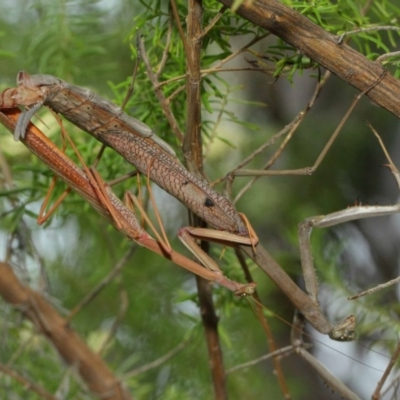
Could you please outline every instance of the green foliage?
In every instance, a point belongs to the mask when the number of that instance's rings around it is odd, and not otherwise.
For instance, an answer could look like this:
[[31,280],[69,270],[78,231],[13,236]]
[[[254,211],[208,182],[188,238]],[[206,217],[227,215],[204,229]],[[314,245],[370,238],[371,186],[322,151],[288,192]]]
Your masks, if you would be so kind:
[[[396,39],[399,35],[400,31],[384,30],[379,29],[383,26],[391,26],[395,28],[398,24],[398,18],[400,10],[400,6],[397,2],[390,0],[384,0],[376,2],[372,2],[370,9],[365,13],[365,2],[360,0],[344,0],[334,1],[328,0],[308,1],[286,0],[284,3],[306,16],[315,23],[333,34],[339,35],[346,32],[360,29],[360,32],[351,35],[351,40],[350,45],[355,44],[358,51],[369,58],[374,59],[383,53],[388,53],[396,49]],[[387,67],[398,76],[398,62],[393,63],[388,63]],[[363,28],[374,28],[377,30],[369,31],[362,31]],[[302,70],[301,65],[296,68]]]

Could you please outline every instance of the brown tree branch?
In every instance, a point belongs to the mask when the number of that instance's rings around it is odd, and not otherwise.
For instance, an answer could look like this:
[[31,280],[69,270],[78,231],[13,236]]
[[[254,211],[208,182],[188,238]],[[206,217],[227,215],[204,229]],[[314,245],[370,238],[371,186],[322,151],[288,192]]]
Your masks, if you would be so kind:
[[[384,69],[378,62],[369,61],[366,57],[347,45],[338,43],[338,37],[326,31],[297,12],[275,0],[256,0],[243,3],[236,11],[239,15],[257,25],[266,29],[297,49],[301,53],[311,58],[349,84],[361,91],[365,91],[382,77]],[[366,94],[373,102],[400,117],[400,82],[387,72],[379,84],[370,89]],[[234,2],[233,0],[220,0],[218,1],[230,8]]]
[[183,144],[183,151],[189,171],[196,174],[202,174],[203,166],[201,127],[201,71],[202,25],[202,0],[189,0],[188,5],[187,30],[187,78],[186,82],[187,104],[188,109],[187,114],[187,126],[185,138]]
[[[187,67],[187,79],[186,83],[187,103],[187,121],[186,134],[183,143],[183,150],[188,170],[197,175],[203,175],[203,160],[201,130],[201,58],[203,24],[202,13],[202,0],[189,0],[188,5],[186,49]],[[214,391],[214,399],[219,400],[224,400],[228,399],[226,383],[226,377],[221,346],[218,331],[218,317],[215,310],[211,288],[208,281],[196,276],[196,281],[199,298],[199,304],[208,352],[209,362]],[[205,223],[198,218],[191,212],[189,216],[191,225],[204,227]],[[208,252],[209,244],[202,241],[202,249]]]
[[53,345],[58,351],[60,355],[66,363],[75,367],[81,378],[87,385],[90,390],[102,399],[113,400],[129,400],[133,398],[128,394],[119,381],[109,369],[105,363],[97,354],[93,353],[87,345],[49,303],[40,295],[28,287],[21,284],[9,264],[0,262],[0,294],[5,301],[16,307],[33,323],[37,330],[45,336]]
[[200,312],[202,320],[208,352],[209,364],[214,390],[214,400],[224,400],[228,399],[226,384],[226,375],[223,363],[223,356],[218,331],[218,323],[219,319],[216,313],[212,296],[212,288],[208,281],[200,277],[196,277],[196,281],[199,299]]

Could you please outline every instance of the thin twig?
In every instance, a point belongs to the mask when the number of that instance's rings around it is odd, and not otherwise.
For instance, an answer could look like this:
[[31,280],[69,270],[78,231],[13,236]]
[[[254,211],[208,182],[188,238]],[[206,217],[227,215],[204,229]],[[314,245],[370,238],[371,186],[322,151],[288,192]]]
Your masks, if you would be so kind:
[[215,25],[221,18],[226,10],[227,10],[227,7],[223,5],[216,15],[204,29],[199,38],[200,39],[202,40]]
[[[297,114],[293,121],[266,143],[254,152],[241,163],[231,172],[227,175],[231,175],[234,170],[233,176],[236,174],[236,170],[242,167],[246,163],[250,162],[253,158],[275,142],[281,135],[288,133],[287,137],[268,162],[264,165],[263,170],[269,169],[273,165],[280,155],[293,135],[299,125],[304,119],[313,106],[321,91],[324,86],[329,79],[331,75],[330,71],[326,71],[320,82],[318,82],[310,100],[304,109]],[[248,182],[240,191],[233,202],[236,202],[247,192],[259,177],[256,176]]]
[[167,30],[166,41],[164,50],[162,54],[161,60],[158,66],[158,68],[155,74],[155,75],[157,79],[158,80],[168,60],[169,54],[169,50],[171,42],[172,36],[172,21],[171,17],[168,21],[168,26]]
[[[264,314],[262,305],[261,300],[258,294],[257,290],[254,291],[253,298],[255,301],[255,305],[253,308],[254,312],[262,327],[266,335],[269,348],[271,354],[278,351],[272,332],[271,328],[267,319]],[[280,386],[285,399],[291,399],[288,387],[286,383],[284,375],[280,361],[280,357],[277,355],[272,359],[275,370],[274,372],[277,377]],[[237,248],[235,248],[235,253],[244,272],[246,278],[248,282],[254,282],[250,271],[242,252]]]
[[143,37],[139,38],[139,46],[142,58],[144,62],[148,76],[153,86],[156,95],[159,101],[164,114],[168,121],[172,130],[175,134],[181,143],[183,140],[184,136],[171,110],[170,105],[161,89],[156,75],[153,73],[151,65],[146,53]]
[[222,122],[225,115],[225,111],[227,107],[228,103],[228,99],[230,91],[230,88],[228,88],[227,92],[223,98],[221,105],[219,108],[218,114],[216,115],[215,120],[212,131],[209,135],[209,137],[203,153],[205,158],[206,158],[214,141],[218,134],[218,130],[220,125]]
[[124,110],[132,94],[134,89],[134,85],[136,78],[139,65],[140,61],[140,53],[141,52],[137,51],[137,57],[134,66],[131,78],[131,81],[124,99],[121,105],[121,109]]
[[75,315],[84,307],[88,304],[106,287],[109,282],[115,278],[133,255],[137,248],[137,247],[134,243],[125,255],[120,260],[105,278],[89,293],[78,303],[68,315],[65,319],[69,323]]
[[192,70],[194,60],[192,60],[191,55],[189,50],[189,46],[188,41],[187,41],[181,24],[177,7],[175,0],[171,0],[170,2],[174,17],[175,21],[177,25],[178,29],[181,39],[185,52],[186,56],[186,60],[189,66],[188,70]]
[[381,63],[385,60],[392,57],[396,57],[400,56],[400,51],[396,51],[394,52],[390,52],[382,55],[378,57],[375,61]]
[[[74,378],[75,375],[76,377],[77,370],[76,365],[70,365],[64,370],[57,388],[55,391],[55,395],[56,395],[58,400],[59,399],[65,397],[65,390],[68,390],[70,384],[70,380]],[[88,391],[84,384],[81,380],[77,380],[77,383],[80,388],[84,393]]]
[[164,355],[155,360],[140,367],[134,369],[121,376],[120,379],[124,381],[155,368],[157,368],[173,357],[183,349],[190,342],[190,338],[188,338],[179,343],[176,347],[172,349]]
[[372,6],[375,0],[367,0],[366,4],[365,4],[360,13],[363,16],[365,16],[368,12]]
[[118,328],[126,313],[128,309],[129,301],[126,289],[122,286],[119,292],[120,298],[120,305],[118,313],[111,326],[106,337],[102,343],[102,345],[97,353],[101,356],[105,350],[106,350],[107,346],[111,341],[114,337],[117,332]]
[[[382,70],[381,74],[378,80],[374,82],[367,88],[356,96],[343,117],[332,135],[312,166],[299,169],[289,170],[267,171],[265,169],[270,167],[276,160],[286,146],[294,132],[300,122],[291,130],[278,150],[268,163],[260,170],[238,169],[233,173],[228,174],[228,177],[231,181],[233,176],[255,176],[248,184],[243,187],[236,197],[234,203],[243,195],[246,190],[248,190],[258,177],[272,175],[310,175],[316,171],[339,134],[353,111],[359,100],[382,81],[388,71]],[[310,109],[309,105],[311,102],[307,105],[306,109],[299,113],[297,117],[302,116],[301,121],[305,116],[306,112]],[[315,101],[318,90],[318,86],[313,97],[312,102]],[[247,162],[251,156],[246,159]]]
[[394,397],[394,393],[395,394],[399,391],[400,385],[400,371],[397,371],[397,372],[392,380],[388,385],[383,391],[380,398],[383,399],[384,399],[391,389],[393,390],[393,394],[391,398],[393,399],[399,397]]
[[[200,76],[203,77],[207,75],[212,74],[223,72],[253,71],[266,73],[270,72],[259,68],[251,68],[247,67],[241,68],[221,68],[221,66],[240,54],[246,51],[249,47],[268,36],[268,34],[264,34],[266,35],[259,36],[253,39],[247,44],[217,63],[214,67],[202,70],[200,70]],[[186,82],[187,76],[185,74],[166,80],[162,82],[158,82],[158,79],[153,79],[152,82],[154,89],[156,93],[162,87],[171,83],[183,80]],[[166,99],[167,104],[179,93],[183,91],[185,87],[184,84],[178,88]],[[164,110],[163,105],[166,101],[160,102]]]
[[57,398],[40,386],[27,379],[15,371],[2,364],[0,364],[0,371],[4,374],[8,375],[9,376],[23,385],[24,389],[28,392],[29,391],[35,392],[43,398],[47,400],[57,400]]
[[262,40],[270,35],[269,31],[268,33],[264,34],[260,36],[257,36],[251,40],[246,44],[237,50],[232,53],[228,56],[222,60],[215,64],[214,69],[218,69],[224,64],[228,62],[239,55],[240,54],[244,52],[250,47],[256,43]]
[[340,45],[343,41],[344,37],[355,34],[369,32],[373,31],[386,30],[400,31],[400,27],[394,26],[374,26],[376,27],[371,27],[361,28],[343,33],[344,34],[339,35],[337,41]]
[[379,381],[375,390],[372,396],[372,400],[377,400],[381,399],[380,393],[385,382],[388,377],[398,358],[400,354],[400,342],[399,342],[394,353],[393,354],[387,367],[382,377]]
[[[230,374],[237,371],[241,369],[250,367],[260,363],[268,359],[273,358],[280,357],[285,357],[289,355],[294,352],[294,347],[291,345],[284,347],[276,350],[265,355],[248,362],[240,364],[226,370],[226,374]],[[310,348],[313,346],[310,344],[306,344],[305,343],[304,348]]]
[[354,295],[348,297],[348,300],[354,300],[364,296],[369,295],[381,290],[398,283],[400,282],[400,276],[396,278],[382,284],[377,285],[374,287]]
[[11,356],[7,362],[6,367],[11,367],[16,361],[25,351],[32,343],[36,337],[35,333],[31,332],[30,336],[23,342]]
[[[379,134],[369,122],[368,124],[369,128],[370,128],[376,137],[384,153],[387,160],[388,160],[389,164],[387,165],[392,173],[396,181],[398,187],[400,190],[400,173],[398,169],[395,165],[386,148]],[[382,284],[377,285],[374,287],[361,292],[355,295],[348,297],[348,300],[354,300],[364,296],[369,295],[383,289],[400,282],[400,277],[396,278]]]
[[[212,74],[223,72],[238,72],[249,71],[266,73],[269,75],[271,75],[272,70],[260,68],[249,67],[223,68],[212,67],[210,68],[201,69],[200,72],[202,77]],[[159,89],[169,84],[181,81],[187,79],[186,75],[180,75],[169,79],[157,83],[159,84],[153,87]],[[182,90],[186,86],[182,86],[176,90]],[[171,97],[171,96],[167,98],[169,99]]]

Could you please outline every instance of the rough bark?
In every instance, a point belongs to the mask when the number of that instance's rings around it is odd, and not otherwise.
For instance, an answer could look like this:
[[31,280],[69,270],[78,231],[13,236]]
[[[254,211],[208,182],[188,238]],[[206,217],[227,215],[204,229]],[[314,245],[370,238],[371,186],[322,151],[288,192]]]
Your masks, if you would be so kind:
[[[400,117],[400,81],[396,79],[382,67],[379,63],[368,60],[365,56],[345,44],[339,44],[337,36],[326,31],[297,12],[275,0],[257,0],[244,2],[236,11],[240,16],[269,31],[297,49],[303,54],[309,57],[336,75],[345,82],[363,92],[371,88],[366,94],[373,102]],[[232,6],[234,0],[219,0],[219,2],[228,7]]]

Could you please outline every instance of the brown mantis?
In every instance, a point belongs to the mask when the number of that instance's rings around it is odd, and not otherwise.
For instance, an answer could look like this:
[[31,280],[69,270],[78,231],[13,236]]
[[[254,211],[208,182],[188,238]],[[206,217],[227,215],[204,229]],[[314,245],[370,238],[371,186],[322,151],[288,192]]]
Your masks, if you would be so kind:
[[[28,123],[26,134],[23,143],[49,167],[52,171],[85,199],[101,214],[107,218],[124,234],[141,245],[169,259],[175,263],[209,280],[215,281],[233,290],[248,293],[249,287],[231,281],[215,272],[206,269],[180,254],[172,250],[170,253],[166,253],[162,245],[150,237],[139,225],[134,214],[124,206],[107,186],[105,192],[100,190],[99,178],[91,179],[92,170],[82,170],[60,150],[39,130],[32,124]],[[313,367],[328,381],[331,387],[343,394],[345,398],[358,399],[354,394],[324,368],[313,356],[303,349],[299,338],[292,341],[297,353],[312,362]],[[0,111],[0,122],[13,132],[22,113],[17,109],[9,108]],[[301,334],[302,328],[295,330],[297,337]]]
[[188,247],[204,264],[208,261],[191,236],[203,239],[208,239],[227,244],[242,245],[243,249],[283,291],[295,306],[316,329],[322,333],[327,334],[333,339],[343,341],[355,339],[355,316],[350,316],[334,326],[327,320],[318,305],[316,279],[311,280],[311,285],[307,285],[307,290],[311,293],[311,297],[300,289],[260,244],[246,221],[236,210],[232,203],[214,190],[204,181],[189,173],[178,160],[174,152],[146,125],[123,112],[120,108],[98,96],[89,90],[71,85],[51,75],[30,75],[21,71],[17,77],[18,88],[4,90],[1,99],[2,108],[18,105],[30,107],[18,120],[14,135],[16,139],[23,138],[26,126],[31,117],[42,105],[46,105],[64,116],[76,125],[116,151],[141,172],[147,175],[162,188],[177,198],[195,213],[206,221],[215,230],[187,228],[179,232],[179,236]]
[[[47,165],[52,171],[92,205],[101,214],[112,220],[114,226],[132,240],[158,254],[170,260],[176,264],[206,279],[220,284],[233,291],[239,296],[245,295],[254,291],[255,284],[241,284],[230,280],[216,270],[217,266],[212,270],[203,267],[172,249],[167,252],[162,244],[151,237],[139,224],[134,213],[123,204],[114,194],[109,187],[105,187],[94,170],[82,170],[33,125],[29,123],[26,136],[23,140],[24,144]],[[16,129],[18,118],[21,114],[17,108],[0,111],[0,120],[11,132]]]
[[[310,218],[300,225],[300,237],[302,252],[302,260],[304,264],[312,267],[312,262],[311,253],[309,249],[308,237],[312,227],[322,227],[335,225],[335,224],[355,219],[390,214],[399,210],[399,206],[388,206],[384,207],[373,206],[361,207],[351,208],[344,211],[326,216]],[[2,99],[3,105],[10,106],[13,102],[20,101],[21,104],[28,105],[34,103],[38,98],[38,89],[29,85],[25,88],[22,84],[18,89],[11,89],[5,92]],[[297,286],[293,294],[298,299],[298,303],[304,306],[299,310],[308,317],[315,317],[310,321],[316,321],[321,324],[320,314],[317,314],[315,305],[318,301],[314,290],[314,284],[316,286],[315,275],[311,274],[310,276],[305,276],[307,289],[312,297],[312,304],[314,304],[314,309],[306,309],[310,302],[302,302],[303,298],[299,293],[306,296],[310,300]],[[82,98],[80,104],[77,100],[77,107],[84,106],[90,102],[96,103],[95,95],[85,89],[77,88],[89,94],[89,99]],[[17,121],[22,121],[15,128],[25,132],[26,128],[24,125],[28,123],[30,116],[27,120],[23,114]],[[266,259],[271,263],[274,263],[264,255],[263,250],[259,255],[260,247],[261,246],[257,245],[255,258],[260,257]],[[287,293],[287,287],[291,287],[290,282],[294,283],[287,276],[287,280],[283,282],[282,289]],[[147,135],[150,143],[154,139],[153,134],[145,124],[146,132],[152,133]],[[274,269],[278,271],[277,280],[284,275],[279,271],[279,267],[276,263],[272,265]],[[350,317],[348,321],[350,328],[354,328],[354,320]],[[102,99],[103,104],[111,110],[111,106],[116,107]],[[122,129],[127,130],[130,135],[137,135],[137,133],[130,133],[129,124]],[[113,147],[121,153],[123,153],[119,146],[114,144]],[[305,351],[299,346],[299,351],[304,358]],[[118,119],[124,119],[128,116],[121,115],[125,117],[118,116],[114,118]],[[95,107],[92,115],[97,115],[98,111]],[[357,398],[350,395],[346,394],[346,398]],[[143,124],[135,124],[135,127],[142,127]],[[167,145],[160,144],[161,147],[167,149]],[[49,101],[49,105],[54,109],[53,104]],[[248,245],[249,251],[254,250]],[[161,140],[157,137],[156,142]],[[331,337],[338,339],[331,334]],[[337,388],[342,392],[344,390]],[[77,97],[76,92],[73,94]],[[41,105],[41,101],[37,103]],[[89,105],[93,108],[93,104]],[[69,87],[75,88],[70,85]],[[50,77],[54,79],[58,78]],[[40,98],[40,101],[44,99]]]

